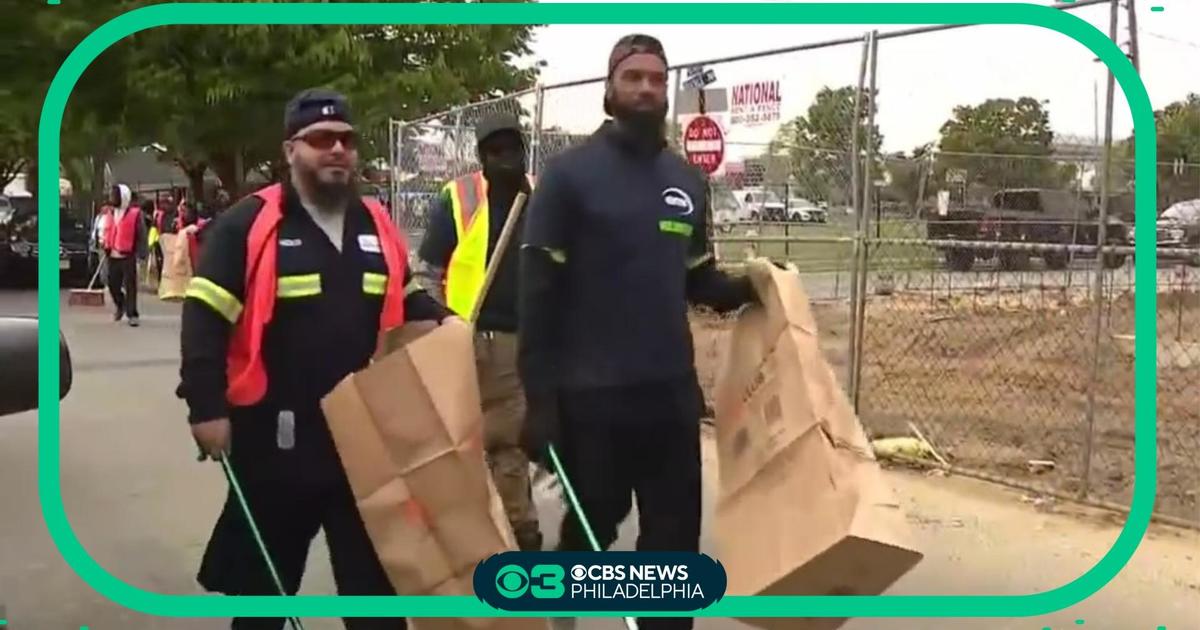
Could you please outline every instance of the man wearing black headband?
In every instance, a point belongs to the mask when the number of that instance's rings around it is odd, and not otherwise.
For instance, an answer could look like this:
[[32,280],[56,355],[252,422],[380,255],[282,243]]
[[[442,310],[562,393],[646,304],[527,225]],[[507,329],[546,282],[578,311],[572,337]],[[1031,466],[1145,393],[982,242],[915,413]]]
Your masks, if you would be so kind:
[[[441,321],[452,314],[413,284],[404,241],[379,203],[356,195],[357,141],[346,100],[334,91],[308,90],[297,95],[286,108],[283,149],[290,166],[290,179],[241,199],[208,226],[198,268],[183,305],[181,386],[179,392],[188,402],[191,431],[204,456],[229,459],[287,595],[297,593],[311,544],[318,531],[324,531],[335,581],[340,595],[395,595],[368,536],[320,406],[321,399],[345,377],[369,365],[380,332],[412,320]],[[208,590],[233,595],[279,595],[237,501],[231,491],[206,550],[197,580]],[[346,619],[345,627],[355,630],[404,629],[404,619]],[[284,619],[234,619],[233,629],[282,629]]]
[[[603,109],[612,116],[588,141],[557,156],[547,167],[532,198],[522,254],[519,310],[521,318],[520,368],[529,401],[525,443],[531,457],[546,463],[549,445],[557,450],[601,547],[611,545],[636,496],[639,524],[638,549],[649,551],[698,551],[701,514],[700,418],[704,404],[694,365],[687,303],[700,303],[726,313],[756,300],[755,284],[746,278],[733,279],[718,271],[708,251],[705,220],[707,184],[700,172],[665,147],[668,64],[661,43],[646,35],[631,35],[620,40],[610,55]],[[573,515],[562,522],[559,550],[589,550],[586,533]],[[691,619],[639,619],[641,629],[691,628]]]

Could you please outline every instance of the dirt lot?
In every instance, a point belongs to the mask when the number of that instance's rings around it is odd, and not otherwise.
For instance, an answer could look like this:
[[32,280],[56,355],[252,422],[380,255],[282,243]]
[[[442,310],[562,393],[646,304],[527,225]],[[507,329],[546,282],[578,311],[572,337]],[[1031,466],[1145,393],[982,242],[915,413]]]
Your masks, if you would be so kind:
[[[1086,294],[1026,293],[938,296],[916,293],[870,299],[865,330],[861,401],[863,422],[874,436],[910,435],[909,422],[915,423],[944,456],[955,465],[1062,492],[1078,493],[1083,485],[1089,428],[1087,411],[1093,361],[1093,309],[1086,305]],[[1200,523],[1200,388],[1200,297],[1196,293],[1159,295],[1158,329],[1158,512]],[[1115,299],[1105,311],[1088,483],[1090,497],[1121,504],[1130,502],[1134,473],[1134,376],[1132,295]],[[701,383],[710,390],[732,321],[699,314],[692,318]],[[823,348],[840,378],[845,378],[848,331],[847,303],[815,303]],[[1029,460],[1054,461],[1054,469],[1031,473]]]

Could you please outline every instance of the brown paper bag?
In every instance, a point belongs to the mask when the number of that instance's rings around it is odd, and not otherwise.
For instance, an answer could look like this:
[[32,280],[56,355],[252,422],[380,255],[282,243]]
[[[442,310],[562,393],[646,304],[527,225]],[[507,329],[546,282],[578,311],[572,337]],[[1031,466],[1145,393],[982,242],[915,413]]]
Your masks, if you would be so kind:
[[193,274],[187,244],[187,240],[183,234],[161,234],[159,242],[163,252],[163,268],[158,287],[158,297],[164,301],[180,301],[185,298],[187,288]]
[[[816,322],[797,273],[775,269],[764,306],[747,309],[738,319],[730,342],[728,358],[717,381],[715,403],[720,487],[715,519],[719,556],[727,571],[729,595],[782,595],[879,594],[916,565],[923,556],[912,548],[905,518],[887,486],[864,431],[833,372],[819,350]],[[844,624],[844,619],[743,619],[745,623],[765,628],[830,629]]]
[[[516,550],[515,540],[483,457],[482,412],[475,368],[472,330],[464,322],[453,320],[439,327],[417,322],[388,333],[381,341],[381,350],[371,366],[344,379],[321,403],[366,528],[394,588],[400,595],[473,595],[472,578],[475,565],[494,554]],[[413,624],[419,629],[454,630],[466,629],[517,630],[548,628],[545,619],[422,619]]]

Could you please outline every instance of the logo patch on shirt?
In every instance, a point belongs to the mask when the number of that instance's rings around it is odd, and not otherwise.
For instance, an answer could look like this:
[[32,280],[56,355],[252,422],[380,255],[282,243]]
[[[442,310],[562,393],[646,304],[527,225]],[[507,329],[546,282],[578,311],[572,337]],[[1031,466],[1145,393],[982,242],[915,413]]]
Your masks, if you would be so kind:
[[358,241],[359,247],[363,252],[376,253],[381,253],[380,243],[377,235],[364,234],[358,236]]
[[297,238],[298,239],[280,239],[279,244],[282,247],[300,247],[302,244],[302,240]]
[[669,206],[678,209],[681,216],[686,216],[692,214],[695,210],[692,198],[686,192],[679,188],[675,187],[671,187],[662,191],[662,196],[664,203]]

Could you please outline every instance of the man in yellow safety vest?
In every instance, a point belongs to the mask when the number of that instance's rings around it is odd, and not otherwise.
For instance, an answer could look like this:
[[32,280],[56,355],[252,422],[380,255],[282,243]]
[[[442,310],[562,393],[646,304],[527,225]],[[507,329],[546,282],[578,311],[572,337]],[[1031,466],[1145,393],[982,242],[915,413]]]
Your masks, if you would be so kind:
[[[431,212],[428,226],[419,250],[418,278],[427,290],[462,318],[470,317],[483,286],[486,270],[517,193],[532,191],[532,178],[527,175],[525,142],[518,117],[510,114],[492,114],[476,124],[477,150],[482,169],[445,183]],[[517,371],[517,273],[519,242],[514,238],[504,252],[476,322],[476,364],[485,419],[485,452],[520,550],[541,550],[542,539],[533,502],[528,459],[520,447],[521,426],[525,415],[524,393]],[[519,222],[513,235],[521,234]]]

